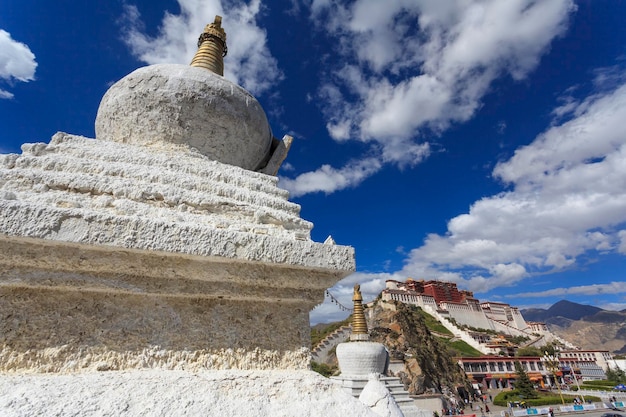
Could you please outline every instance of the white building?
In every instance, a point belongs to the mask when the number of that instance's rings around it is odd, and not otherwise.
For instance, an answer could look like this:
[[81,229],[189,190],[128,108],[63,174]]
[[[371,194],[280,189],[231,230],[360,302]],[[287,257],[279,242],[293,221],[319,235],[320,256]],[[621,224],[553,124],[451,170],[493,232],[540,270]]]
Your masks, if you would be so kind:
[[580,375],[582,380],[598,380],[605,379],[606,377],[605,371],[612,361],[612,356],[609,351],[593,350],[564,350],[559,353],[561,363],[572,368],[573,373]]
[[[396,301],[423,307],[427,306],[437,311],[440,315],[461,327],[490,330],[514,336],[525,336],[530,339],[538,337],[533,330],[525,321],[518,308],[499,302],[481,302],[473,297],[473,293],[469,291],[458,290],[456,284],[437,281],[417,281],[409,279],[405,282],[390,280],[386,281],[386,287],[382,293],[382,300],[387,301]],[[547,328],[538,329],[537,333],[546,332]]]

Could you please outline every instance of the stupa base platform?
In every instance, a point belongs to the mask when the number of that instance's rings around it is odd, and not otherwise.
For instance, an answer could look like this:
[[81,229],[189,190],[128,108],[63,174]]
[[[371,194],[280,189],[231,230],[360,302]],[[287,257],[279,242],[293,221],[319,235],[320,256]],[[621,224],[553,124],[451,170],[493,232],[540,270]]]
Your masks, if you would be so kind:
[[[411,398],[398,377],[390,377],[380,376],[379,379],[389,391],[405,417],[427,417],[433,414],[429,411],[425,410],[420,410],[415,403],[415,401]],[[329,379],[339,386],[352,396],[358,398],[369,381],[369,376],[357,376],[347,377],[339,375]]]
[[308,369],[310,359],[308,325],[308,311],[323,299],[323,289],[337,279],[326,271],[289,265],[137,250],[26,238],[0,236],[0,347],[0,372],[68,372],[154,368],[163,369]]

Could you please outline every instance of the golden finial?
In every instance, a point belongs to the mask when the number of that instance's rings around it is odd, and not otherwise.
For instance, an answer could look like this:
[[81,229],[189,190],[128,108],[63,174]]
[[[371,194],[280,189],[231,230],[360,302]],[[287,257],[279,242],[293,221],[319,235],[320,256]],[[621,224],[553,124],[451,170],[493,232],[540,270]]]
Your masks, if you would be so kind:
[[363,307],[362,302],[363,299],[360,290],[360,285],[356,284],[354,287],[353,299],[353,308],[352,329],[350,337],[350,341],[365,341],[369,340],[369,336]]
[[221,26],[221,16],[216,16],[213,23],[206,25],[204,31],[200,36],[198,42],[198,49],[190,65],[197,67],[204,68],[215,73],[223,76],[224,68],[223,57],[227,55],[226,34],[224,30]]

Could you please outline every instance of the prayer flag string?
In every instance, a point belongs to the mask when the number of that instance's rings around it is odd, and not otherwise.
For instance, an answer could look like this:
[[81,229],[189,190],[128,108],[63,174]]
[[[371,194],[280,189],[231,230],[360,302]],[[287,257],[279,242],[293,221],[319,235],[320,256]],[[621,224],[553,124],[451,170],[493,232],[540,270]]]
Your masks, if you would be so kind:
[[340,303],[337,298],[332,295],[327,289],[325,293],[326,297],[330,298],[331,302],[337,305],[340,310],[348,312],[353,312],[353,308],[349,308]]

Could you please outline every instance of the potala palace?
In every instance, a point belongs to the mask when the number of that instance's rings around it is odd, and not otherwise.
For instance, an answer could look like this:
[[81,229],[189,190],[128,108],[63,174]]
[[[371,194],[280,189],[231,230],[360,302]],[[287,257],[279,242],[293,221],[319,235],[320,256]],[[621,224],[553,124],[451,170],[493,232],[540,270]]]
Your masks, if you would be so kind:
[[518,308],[505,303],[489,301],[482,302],[473,296],[473,292],[465,290],[459,290],[455,283],[430,280],[414,280],[409,278],[404,282],[393,280],[386,281],[386,287],[382,292],[382,301],[397,301],[418,306],[428,313],[436,318],[457,337],[484,354],[498,354],[502,351],[506,351],[509,346],[508,342],[501,337],[490,336],[482,330],[486,330],[513,336],[521,336],[529,339],[524,345],[540,347],[552,342],[556,342],[570,349],[577,349],[573,344],[560,338],[549,331],[545,323],[531,322],[526,322],[522,316]]

